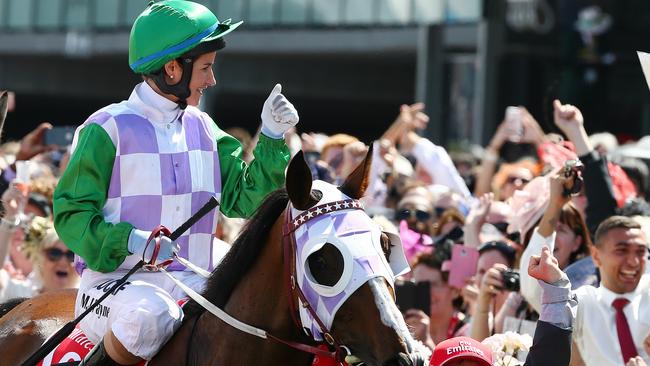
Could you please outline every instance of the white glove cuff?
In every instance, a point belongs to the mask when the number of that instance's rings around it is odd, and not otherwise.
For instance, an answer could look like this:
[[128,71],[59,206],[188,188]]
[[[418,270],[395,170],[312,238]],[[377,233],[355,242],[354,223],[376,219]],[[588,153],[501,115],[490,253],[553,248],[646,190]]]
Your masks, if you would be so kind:
[[144,248],[151,233],[150,232],[137,229],[134,228],[131,232],[129,236],[128,243],[128,251],[132,254],[141,254]]
[[273,132],[264,124],[263,124],[261,128],[261,133],[270,138],[275,139],[283,139],[284,135],[284,133],[283,133],[279,135]]

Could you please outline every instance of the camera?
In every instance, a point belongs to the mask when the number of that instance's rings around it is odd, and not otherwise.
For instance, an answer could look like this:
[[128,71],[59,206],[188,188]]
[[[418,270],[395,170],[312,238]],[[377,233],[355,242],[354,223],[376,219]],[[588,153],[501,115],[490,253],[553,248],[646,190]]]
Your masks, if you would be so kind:
[[581,190],[583,186],[584,182],[582,175],[584,171],[584,166],[581,161],[576,159],[574,160],[566,160],[563,170],[563,173],[566,178],[574,177],[574,179],[572,187],[564,189],[564,196],[572,196],[578,194]]
[[507,269],[502,272],[503,286],[504,290],[516,292],[520,291],[520,275],[518,272],[511,269]]

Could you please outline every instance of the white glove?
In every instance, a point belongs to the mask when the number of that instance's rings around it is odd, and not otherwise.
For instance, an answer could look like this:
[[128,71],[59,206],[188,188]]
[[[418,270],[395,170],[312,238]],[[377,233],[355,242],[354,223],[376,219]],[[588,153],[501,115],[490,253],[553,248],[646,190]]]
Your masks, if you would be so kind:
[[283,137],[283,134],[298,123],[299,119],[298,113],[295,108],[281,92],[282,89],[281,84],[276,84],[263,106],[262,112],[261,114],[262,126],[261,132],[269,137],[278,139]]
[[[152,241],[148,247],[146,247],[146,243],[152,232],[135,229],[133,229],[129,235],[128,246],[129,253],[142,255],[144,251],[144,260],[148,262],[150,261],[156,244]],[[162,236],[160,242],[160,249],[156,261],[157,263],[161,263],[169,259],[172,259],[174,254],[179,252],[180,248],[179,245],[166,236]]]

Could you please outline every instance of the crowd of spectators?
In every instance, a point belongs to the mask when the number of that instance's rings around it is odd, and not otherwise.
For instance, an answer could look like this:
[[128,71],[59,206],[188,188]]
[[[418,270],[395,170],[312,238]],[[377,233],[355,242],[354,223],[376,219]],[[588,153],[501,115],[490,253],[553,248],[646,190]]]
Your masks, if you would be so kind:
[[[571,365],[650,365],[650,278],[647,267],[650,206],[645,198],[650,189],[650,175],[647,161],[634,154],[643,148],[642,142],[619,145],[616,137],[606,132],[588,136],[580,109],[555,100],[553,106],[555,125],[562,134],[545,132],[525,107],[510,107],[487,146],[452,152],[421,135],[429,120],[421,103],[401,106],[394,123],[375,140],[365,142],[345,133],[327,135],[317,132],[287,132],[284,137],[293,154],[303,149],[314,178],[339,184],[372,149],[373,159],[368,191],[363,200],[366,210],[384,230],[398,232],[413,271],[397,285],[408,286],[408,282],[427,283],[427,308],[405,308],[398,302],[415,337],[433,350],[466,338],[487,345],[503,346],[503,334],[533,337],[540,324],[572,332]],[[1,187],[3,215],[0,221],[0,302],[63,288],[76,288],[79,278],[73,264],[74,254],[60,241],[52,224],[52,193],[69,157],[70,146],[44,146],[43,135],[52,126],[44,122],[18,142],[6,142],[0,148]],[[221,218],[217,233],[220,248],[225,252],[243,226],[242,220]],[[530,270],[546,259],[562,270],[553,283],[544,282]],[[250,160],[256,138],[240,127],[226,131],[239,138]],[[524,362],[529,346],[523,345],[507,356],[516,362]],[[558,305],[562,310],[550,311],[549,305]],[[571,316],[557,316],[567,310]]]

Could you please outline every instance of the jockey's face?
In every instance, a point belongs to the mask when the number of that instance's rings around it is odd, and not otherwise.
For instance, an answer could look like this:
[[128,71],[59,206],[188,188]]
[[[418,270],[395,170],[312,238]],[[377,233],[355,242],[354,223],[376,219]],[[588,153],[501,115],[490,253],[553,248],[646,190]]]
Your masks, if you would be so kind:
[[[187,104],[195,107],[199,105],[200,99],[203,94],[204,90],[216,84],[215,76],[212,69],[216,56],[216,51],[199,55],[194,61],[192,71],[192,75],[189,83],[190,95],[186,100]],[[176,59],[165,64],[165,79],[168,84],[173,85],[181,81],[183,74],[182,68]],[[178,97],[163,94],[169,99],[177,101]],[[149,84],[152,85],[151,81]]]
[[215,85],[216,81],[212,67],[215,61],[216,56],[216,52],[212,52],[203,54],[196,58],[193,65],[192,76],[189,86],[191,93],[187,100],[187,104],[193,106],[198,106],[202,95],[203,95],[204,90]]

